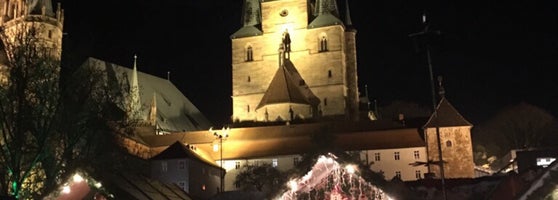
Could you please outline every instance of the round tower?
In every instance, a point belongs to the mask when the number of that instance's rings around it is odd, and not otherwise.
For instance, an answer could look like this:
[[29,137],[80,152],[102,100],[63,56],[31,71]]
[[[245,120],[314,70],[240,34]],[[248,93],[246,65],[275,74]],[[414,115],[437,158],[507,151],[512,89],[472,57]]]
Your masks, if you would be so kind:
[[10,46],[15,47],[23,42],[19,37],[24,36],[29,39],[26,34],[30,34],[36,47],[46,48],[55,60],[61,60],[63,29],[64,13],[59,2],[55,11],[53,8],[51,0],[35,0],[31,1],[25,0],[0,0],[0,28],[3,45],[6,47]]

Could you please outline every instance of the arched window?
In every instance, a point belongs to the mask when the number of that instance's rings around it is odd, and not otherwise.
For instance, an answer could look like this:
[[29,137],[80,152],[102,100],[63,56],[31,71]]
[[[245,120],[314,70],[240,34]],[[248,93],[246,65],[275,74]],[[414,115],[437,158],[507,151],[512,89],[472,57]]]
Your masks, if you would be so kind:
[[332,71],[330,70],[328,70],[328,78],[331,78],[332,76]]
[[452,142],[449,140],[446,141],[446,146],[448,147],[452,147]]
[[321,52],[328,51],[327,39],[325,35],[321,36],[319,44],[319,51]]
[[246,50],[246,61],[253,61],[253,50],[252,46],[248,46]]

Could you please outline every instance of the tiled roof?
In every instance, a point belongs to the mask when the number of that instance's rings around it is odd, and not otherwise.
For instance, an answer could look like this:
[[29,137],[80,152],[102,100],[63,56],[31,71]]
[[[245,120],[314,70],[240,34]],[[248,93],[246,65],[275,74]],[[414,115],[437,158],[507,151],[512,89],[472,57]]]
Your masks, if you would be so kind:
[[446,98],[442,98],[439,103],[436,109],[436,115],[432,115],[428,121],[424,126],[424,128],[441,127],[465,126],[472,126],[472,124],[465,119],[449,102]]
[[[229,136],[223,143],[223,159],[251,158],[271,156],[300,154],[311,150],[316,147],[312,138],[321,134],[325,135],[330,133],[336,138],[333,143],[335,147],[347,150],[382,149],[417,147],[421,147],[425,145],[420,128],[407,126],[398,121],[388,121],[336,122],[316,123],[298,124],[242,128],[231,128],[228,134]],[[219,152],[213,152],[210,144],[216,139],[207,131],[194,131],[189,132],[166,135],[144,137],[144,141],[149,141],[149,146],[154,147],[167,146],[178,140],[190,144],[207,153],[214,158],[220,158]]]
[[266,105],[281,103],[294,103],[310,105],[316,105],[319,103],[319,99],[313,94],[306,84],[304,80],[300,75],[290,60],[285,60],[283,65],[279,67],[274,76],[267,90],[259,104],[256,109],[258,109]]
[[[159,129],[170,132],[177,132],[199,130],[206,130],[212,125],[209,121],[191,101],[184,96],[181,92],[173,83],[168,80],[138,71],[137,73],[139,86],[140,98],[142,105],[141,115],[144,120],[148,120],[151,104],[155,95],[157,112],[156,121]],[[120,88],[122,93],[126,94],[131,85],[132,77],[132,69],[104,61],[94,58],[88,58],[84,63],[82,67],[94,67],[103,70],[107,76],[113,76],[106,79],[110,80],[118,80],[124,83],[124,88]]]
[[195,153],[187,146],[178,141],[176,141],[171,145],[163,151],[160,153],[149,159],[154,160],[158,160],[179,159],[188,158],[193,160],[197,160],[206,164],[220,169],[220,167],[215,164],[215,163],[205,159]]

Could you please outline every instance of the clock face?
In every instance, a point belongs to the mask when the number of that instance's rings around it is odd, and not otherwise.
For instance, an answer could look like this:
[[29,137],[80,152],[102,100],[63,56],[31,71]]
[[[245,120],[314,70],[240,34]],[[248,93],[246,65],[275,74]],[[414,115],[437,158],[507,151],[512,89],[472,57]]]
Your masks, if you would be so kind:
[[283,9],[279,14],[280,14],[280,16],[284,17],[288,15],[288,10],[287,9]]

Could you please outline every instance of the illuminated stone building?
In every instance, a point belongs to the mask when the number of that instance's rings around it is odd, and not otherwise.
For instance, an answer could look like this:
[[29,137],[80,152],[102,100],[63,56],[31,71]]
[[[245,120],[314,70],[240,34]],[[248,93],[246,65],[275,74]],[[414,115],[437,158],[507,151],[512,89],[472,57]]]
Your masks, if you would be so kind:
[[[144,135],[135,145],[144,149],[142,156],[149,158],[161,152],[177,141],[195,148],[194,152],[226,169],[224,189],[228,191],[238,189],[233,183],[242,166],[267,162],[284,171],[291,169],[301,160],[300,155],[316,148],[316,140],[322,137],[332,137],[331,146],[350,152],[359,152],[362,161],[370,164],[372,170],[383,174],[386,179],[397,177],[405,181],[423,179],[427,173],[433,174],[434,178],[441,178],[440,168],[432,163],[438,163],[438,133],[443,154],[445,178],[471,178],[475,176],[470,132],[472,125],[442,96],[434,115],[422,118],[408,118],[372,120],[359,114],[359,104],[356,67],[356,31],[351,25],[348,2],[341,3],[334,0],[275,0],[271,1],[245,0],[242,27],[231,35],[232,51],[232,122],[230,130],[202,130],[160,135]],[[217,142],[216,133],[228,135],[221,143]]]
[[2,42],[0,44],[0,83],[7,81],[7,72],[8,54],[9,48],[15,48],[22,40],[15,37],[20,37],[25,33],[30,33],[31,28],[35,31],[33,37],[37,39],[36,47],[47,48],[54,59],[59,61],[61,59],[63,31],[64,13],[60,3],[57,4],[57,9],[54,11],[51,0],[38,0],[34,1],[18,0],[0,0],[0,38]]
[[355,119],[358,113],[358,99],[356,53],[355,36],[356,32],[351,26],[351,21],[347,11],[345,16],[341,16],[335,0],[322,0],[315,3],[305,0],[262,1],[258,0],[247,0],[244,5],[243,26],[231,36],[232,46],[232,120],[236,122],[249,121],[291,121],[297,119],[314,119],[326,117],[341,117],[351,119]]

